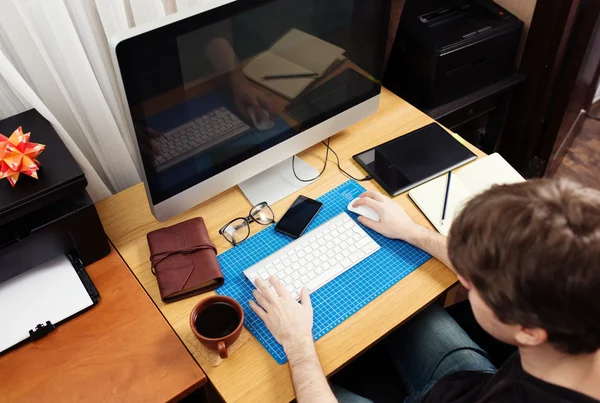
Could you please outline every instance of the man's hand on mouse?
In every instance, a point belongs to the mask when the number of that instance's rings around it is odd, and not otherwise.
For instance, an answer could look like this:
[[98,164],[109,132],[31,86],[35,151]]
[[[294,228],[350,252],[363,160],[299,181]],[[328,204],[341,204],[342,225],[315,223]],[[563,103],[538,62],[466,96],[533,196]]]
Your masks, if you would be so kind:
[[[264,92],[259,89],[252,86],[246,78],[236,79],[232,81],[232,90],[236,107],[241,114],[249,121],[250,117],[247,111],[248,107],[252,107],[256,111],[264,110],[268,112],[270,120],[273,120],[277,116],[274,105],[265,94]],[[262,114],[257,113],[257,119],[263,119]]]
[[313,325],[313,311],[310,297],[306,288],[301,291],[301,303],[298,303],[285,288],[285,287],[275,276],[268,279],[276,291],[272,291],[262,279],[257,279],[256,283],[257,289],[253,293],[256,301],[250,301],[250,307],[259,317],[265,324],[276,340],[283,346],[286,351],[301,346],[313,343],[312,329]]
[[413,240],[423,228],[412,220],[400,205],[388,197],[378,192],[368,191],[360,195],[360,199],[354,203],[353,207],[366,206],[372,209],[378,213],[380,218],[379,223],[363,216],[358,217],[360,223],[389,238],[403,240],[409,242]]

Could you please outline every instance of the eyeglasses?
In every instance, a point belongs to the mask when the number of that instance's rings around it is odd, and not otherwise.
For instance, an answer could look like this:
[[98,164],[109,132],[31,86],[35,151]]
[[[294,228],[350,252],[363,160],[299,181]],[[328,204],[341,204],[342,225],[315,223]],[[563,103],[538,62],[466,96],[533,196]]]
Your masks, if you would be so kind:
[[248,238],[250,234],[250,222],[256,222],[262,225],[269,225],[275,222],[273,211],[265,201],[254,206],[250,211],[248,217],[239,217],[232,220],[220,229],[219,232],[224,238],[234,246],[235,246]]

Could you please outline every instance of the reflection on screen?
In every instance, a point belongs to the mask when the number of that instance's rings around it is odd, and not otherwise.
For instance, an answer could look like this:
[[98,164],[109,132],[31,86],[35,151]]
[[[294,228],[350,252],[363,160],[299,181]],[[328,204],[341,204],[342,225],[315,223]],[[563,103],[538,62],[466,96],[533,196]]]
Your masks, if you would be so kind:
[[275,1],[239,1],[161,28],[131,39],[117,48],[126,93],[153,203],[158,203],[251,157],[379,93],[380,86],[375,81],[381,78],[383,66],[383,49],[387,24],[381,22],[387,18],[385,4],[356,0],[279,0]]

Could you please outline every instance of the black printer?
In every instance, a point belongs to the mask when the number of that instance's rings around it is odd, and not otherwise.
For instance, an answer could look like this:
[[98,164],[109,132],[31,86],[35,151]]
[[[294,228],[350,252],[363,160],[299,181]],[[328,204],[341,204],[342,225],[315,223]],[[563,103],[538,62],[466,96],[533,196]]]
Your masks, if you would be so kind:
[[9,138],[15,129],[22,125],[24,132],[31,132],[31,142],[46,144],[46,149],[37,157],[41,164],[37,180],[22,174],[13,189],[7,180],[0,180],[0,283],[5,281],[61,254],[69,254],[76,257],[86,266],[107,255],[110,251],[110,247],[94,205],[85,189],[87,182],[82,171],[48,121],[35,110],[30,110],[0,121],[0,133]]
[[524,25],[521,21],[491,0],[407,0],[403,11],[383,82],[384,86],[421,109],[433,108],[466,95],[502,79],[513,73],[516,55]]

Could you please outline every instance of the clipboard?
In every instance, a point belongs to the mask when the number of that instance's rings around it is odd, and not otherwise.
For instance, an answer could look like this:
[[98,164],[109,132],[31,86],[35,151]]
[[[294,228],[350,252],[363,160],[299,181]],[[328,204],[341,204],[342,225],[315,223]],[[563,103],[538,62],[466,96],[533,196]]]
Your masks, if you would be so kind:
[[10,351],[27,342],[41,339],[53,331],[60,325],[91,308],[100,301],[100,295],[76,253],[70,252],[50,260],[0,284],[0,322],[3,326],[3,331],[0,335],[0,355]]

